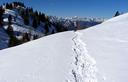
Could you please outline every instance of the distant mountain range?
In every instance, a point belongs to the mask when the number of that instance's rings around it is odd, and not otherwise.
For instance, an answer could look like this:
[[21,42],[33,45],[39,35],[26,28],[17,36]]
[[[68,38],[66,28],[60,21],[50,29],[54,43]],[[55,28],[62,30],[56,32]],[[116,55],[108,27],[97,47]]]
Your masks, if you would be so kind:
[[[101,23],[106,20],[99,18],[81,18],[77,17],[67,18],[61,18],[54,16],[48,16],[45,14],[39,11],[35,11],[33,8],[25,6],[24,3],[18,2],[14,2],[10,3],[6,3],[0,6],[0,41],[0,49],[2,49],[15,46],[29,41],[37,39],[44,36],[56,33],[65,31],[78,30],[87,28]],[[75,25],[76,21],[79,25],[79,27],[76,27]]]
[[101,23],[105,21],[107,19],[101,18],[90,18],[84,17],[86,18],[81,18],[76,16],[72,17],[68,17],[64,18],[55,16],[49,16],[51,22],[55,22],[53,23],[59,22],[60,23],[69,30],[74,30],[74,23],[77,22],[78,22],[79,26],[78,30],[79,29],[83,29],[96,25]]

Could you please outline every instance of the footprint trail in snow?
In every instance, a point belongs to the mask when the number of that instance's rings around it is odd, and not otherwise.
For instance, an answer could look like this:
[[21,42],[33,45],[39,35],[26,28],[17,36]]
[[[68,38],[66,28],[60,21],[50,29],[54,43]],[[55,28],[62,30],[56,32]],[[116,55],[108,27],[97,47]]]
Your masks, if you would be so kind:
[[75,34],[76,35],[72,38],[73,44],[73,50],[75,54],[74,55],[73,68],[71,72],[72,74],[72,80],[68,81],[69,82],[97,82],[96,74],[97,70],[96,66],[96,62],[88,53],[87,48],[86,50],[86,45],[81,39],[82,34],[81,33],[76,31]]

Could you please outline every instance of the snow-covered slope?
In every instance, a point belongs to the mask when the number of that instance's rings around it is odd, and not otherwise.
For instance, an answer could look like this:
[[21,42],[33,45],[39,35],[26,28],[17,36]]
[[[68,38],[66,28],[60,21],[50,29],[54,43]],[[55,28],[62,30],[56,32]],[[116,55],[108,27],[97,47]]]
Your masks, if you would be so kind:
[[[57,32],[56,29],[56,27],[51,24],[53,23],[50,23],[47,19],[45,22],[40,19],[45,19],[45,18],[35,19],[35,23],[34,20],[34,17],[31,15],[34,15],[35,11],[30,12],[31,9],[29,8],[23,7],[20,5],[19,4],[21,3],[14,2],[9,4],[12,5],[12,8],[5,8],[7,7],[7,3],[6,5],[2,5],[0,8],[2,12],[0,13],[2,14],[1,19],[2,17],[1,21],[3,21],[1,26],[0,33],[3,36],[0,36],[0,42],[1,40],[0,46],[0,50],[3,49],[14,46],[24,43],[31,40],[35,40],[35,39],[43,37],[43,36],[52,34]],[[35,15],[35,18],[39,18],[40,17],[36,17]],[[39,24],[37,24],[37,19],[38,21]],[[25,38],[29,38],[27,39],[25,41]],[[42,16],[41,14],[40,12],[40,16]],[[35,28],[34,26],[33,24],[35,24]],[[47,21],[47,25],[46,23]],[[11,35],[10,33],[11,31]],[[13,43],[15,44],[12,44]]]
[[42,38],[41,39],[26,43],[22,45],[0,51],[0,81],[3,82],[66,82],[66,79],[68,75],[69,68],[73,68],[69,65],[72,63],[72,58],[73,54],[72,49],[72,41],[71,37],[73,36],[73,32],[69,32],[67,33],[62,33],[55,35],[50,36]]
[[127,82],[128,70],[127,62],[128,62],[127,58],[128,48],[128,37],[127,39],[128,33],[127,34],[128,28],[128,18],[128,14],[125,14],[118,17],[116,17],[105,22],[101,24],[87,29],[82,31],[72,32],[65,32],[52,35],[33,41],[12,48],[6,49],[0,51],[0,81],[3,82]]
[[128,74],[128,68],[127,64],[128,60],[128,36],[128,13],[123,15],[122,15],[118,17],[113,18],[99,25],[95,26],[83,31],[81,31],[84,35],[83,39],[87,45],[87,49],[90,55],[94,57],[97,63],[98,73],[99,78],[98,76],[100,82],[128,82],[128,78],[127,80]]
[[[7,29],[8,25],[8,17],[10,14],[13,18],[12,21],[12,25],[10,25],[14,28],[13,29],[15,32],[28,33],[31,31],[31,35],[37,35],[41,37],[42,36],[44,36],[44,34],[39,31],[36,31],[32,26],[26,25],[24,24],[24,20],[19,14],[19,13],[13,10],[6,9],[4,15],[3,14],[4,20],[4,24],[5,22],[4,28]],[[16,19],[14,22],[14,17]]]

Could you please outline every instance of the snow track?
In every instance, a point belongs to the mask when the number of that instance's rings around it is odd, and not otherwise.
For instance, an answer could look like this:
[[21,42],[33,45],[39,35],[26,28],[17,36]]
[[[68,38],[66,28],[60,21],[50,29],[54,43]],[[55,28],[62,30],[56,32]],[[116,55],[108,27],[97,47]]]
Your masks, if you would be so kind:
[[87,50],[85,46],[87,45],[80,39],[80,38],[82,34],[78,32],[75,32],[75,35],[72,40],[74,44],[73,47],[73,51],[75,52],[75,56],[73,64],[73,68],[71,72],[72,72],[73,79],[74,81],[72,82],[97,82],[96,73],[97,69],[96,68],[96,61],[89,55]]

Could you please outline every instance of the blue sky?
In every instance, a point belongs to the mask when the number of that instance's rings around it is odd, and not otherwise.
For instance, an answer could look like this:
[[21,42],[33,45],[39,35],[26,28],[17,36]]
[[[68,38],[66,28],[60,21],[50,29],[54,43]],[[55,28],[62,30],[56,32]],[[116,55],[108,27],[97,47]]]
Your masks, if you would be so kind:
[[[84,17],[98,17],[111,18],[117,10],[121,12],[127,12],[128,10],[128,0],[19,0],[20,1],[24,2],[27,6],[32,7],[35,9],[33,10],[38,10],[43,12],[47,14],[48,15],[50,15],[62,17],[71,17],[75,16]],[[18,1],[18,0],[0,0],[0,4],[7,2]]]

